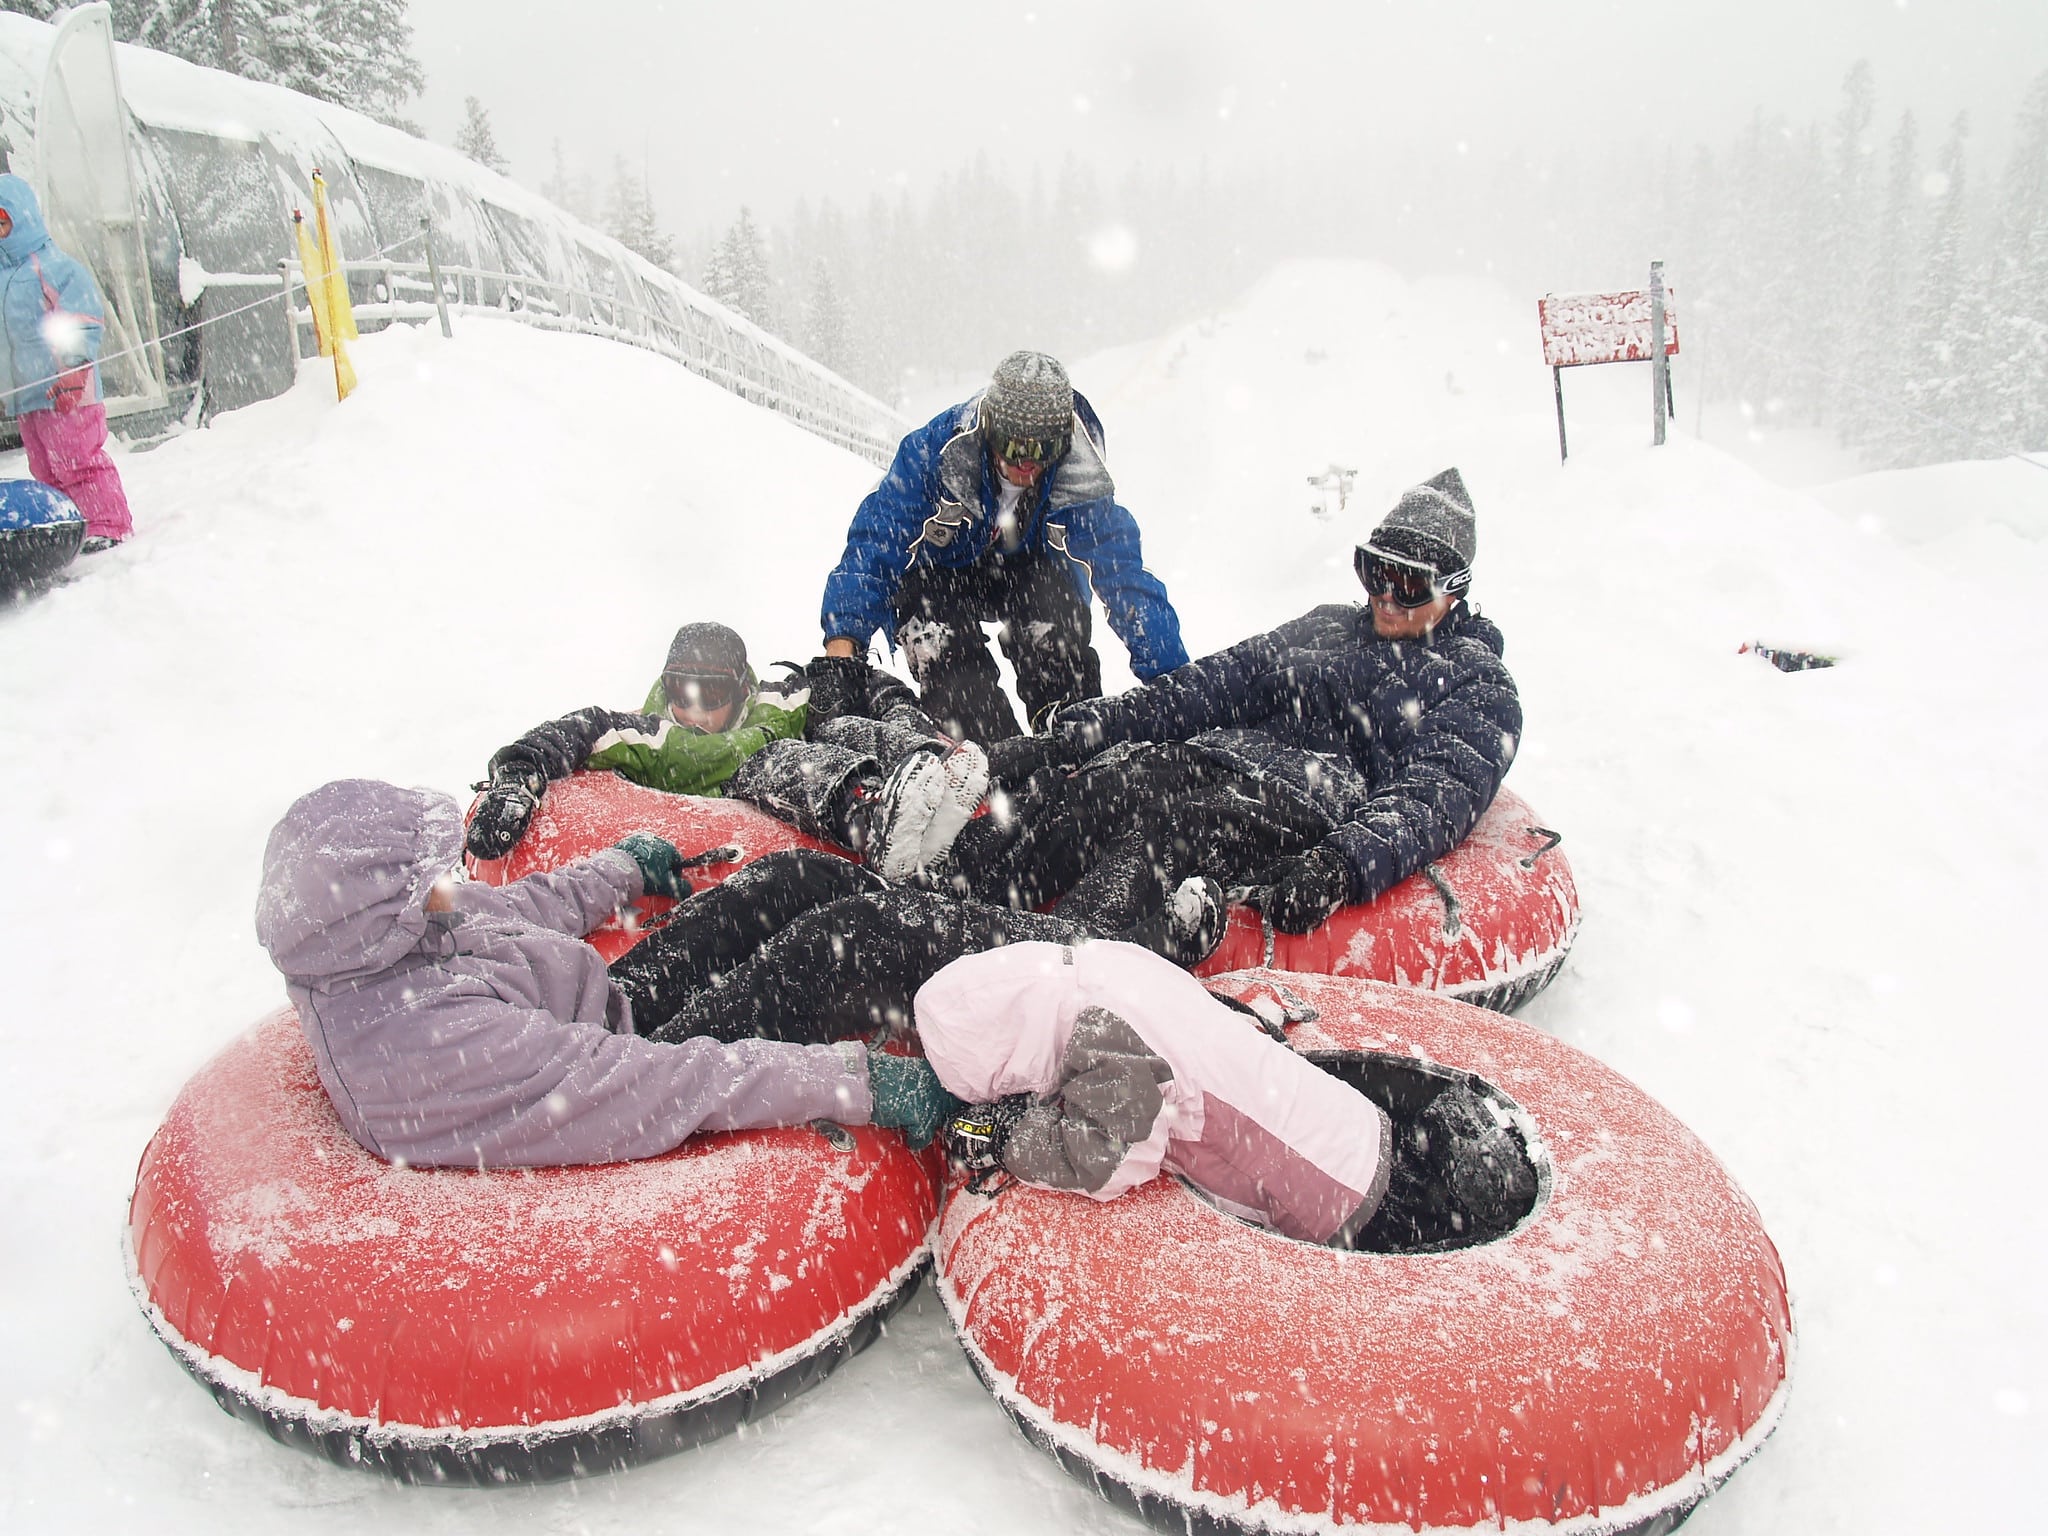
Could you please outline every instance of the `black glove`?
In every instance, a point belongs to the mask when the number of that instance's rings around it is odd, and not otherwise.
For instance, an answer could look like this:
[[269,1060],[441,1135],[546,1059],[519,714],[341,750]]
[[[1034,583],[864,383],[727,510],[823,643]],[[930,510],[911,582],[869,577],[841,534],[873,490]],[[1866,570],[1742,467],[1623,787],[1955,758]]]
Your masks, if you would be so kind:
[[1319,846],[1272,866],[1259,877],[1259,884],[1269,887],[1262,909],[1277,930],[1292,934],[1306,933],[1323,922],[1349,899],[1350,870],[1343,858],[1331,849]]
[[972,1174],[979,1175],[1000,1170],[1002,1153],[1010,1134],[1032,1097],[1028,1094],[1015,1094],[994,1102],[969,1106],[951,1117],[940,1130],[944,1148],[950,1158]]
[[1049,768],[1065,769],[1074,766],[1081,758],[1064,737],[1057,734],[1010,737],[986,747],[990,785],[1009,790],[1018,789],[1037,773]]
[[677,849],[664,839],[646,832],[635,832],[623,838],[614,846],[632,857],[642,873],[644,894],[665,896],[680,901],[692,894],[693,887],[682,871],[683,861]]
[[820,655],[806,664],[804,671],[809,683],[808,724],[812,730],[834,718],[867,715],[872,669],[865,657],[841,657]]
[[473,811],[465,839],[467,851],[477,859],[490,860],[505,857],[525,833],[548,782],[542,770],[527,764],[509,762],[495,766],[485,791]]

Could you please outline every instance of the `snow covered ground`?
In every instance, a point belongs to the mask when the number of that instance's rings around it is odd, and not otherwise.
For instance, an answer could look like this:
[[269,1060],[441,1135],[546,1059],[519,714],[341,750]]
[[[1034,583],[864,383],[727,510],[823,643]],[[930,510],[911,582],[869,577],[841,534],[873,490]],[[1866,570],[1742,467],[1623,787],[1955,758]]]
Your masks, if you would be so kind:
[[[1530,724],[1513,783],[1566,837],[1586,907],[1578,951],[1526,1017],[1610,1061],[1671,1106],[1715,1148],[1759,1203],[1794,1283],[1802,1343],[1789,1416],[1773,1443],[1694,1519],[1697,1532],[1997,1532],[2029,1525],[2048,1439],[2040,1013],[2035,908],[2048,863],[2040,806],[2048,649],[2048,467],[2014,461],[1941,467],[1790,491],[1684,434],[1650,450],[1644,369],[1581,370],[1569,383],[1573,460],[1561,469],[1530,304],[1471,281],[1408,282],[1366,264],[1289,265],[1226,311],[1076,368],[1108,424],[1112,462],[1199,652],[1354,590],[1350,547],[1403,486],[1457,462],[1480,507],[1479,603],[1504,626]],[[76,584],[0,614],[0,1025],[10,1062],[0,1155],[0,1348],[12,1421],[0,1437],[0,1528],[12,1532],[866,1530],[1136,1531],[1018,1439],[975,1383],[928,1298],[823,1387],[744,1436],[615,1478],[525,1491],[404,1490],[282,1448],[220,1413],[153,1339],[127,1293],[117,1243],[136,1157],[185,1076],[281,995],[249,920],[263,835],[290,798],[327,777],[363,773],[461,791],[496,745],[534,720],[586,702],[635,702],[678,620],[719,616],[744,629],[762,661],[811,653],[819,585],[871,468],[645,353],[474,319],[453,340],[402,330],[362,343],[360,394],[338,408],[318,367],[289,395],[122,462],[142,537],[84,567]],[[1840,655],[1837,669],[1786,676],[1736,649],[1752,638]],[[1319,520],[1304,481],[1334,463],[1359,470],[1350,508]]]

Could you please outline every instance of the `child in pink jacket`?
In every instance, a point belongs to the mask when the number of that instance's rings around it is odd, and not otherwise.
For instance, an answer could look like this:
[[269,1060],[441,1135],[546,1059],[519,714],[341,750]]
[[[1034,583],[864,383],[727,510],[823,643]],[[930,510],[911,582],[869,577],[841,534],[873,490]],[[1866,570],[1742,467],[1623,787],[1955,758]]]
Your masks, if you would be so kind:
[[131,514],[117,470],[106,452],[107,422],[95,361],[101,350],[104,303],[90,271],[50,240],[34,190],[19,175],[0,175],[0,407],[17,417],[33,477],[67,494],[86,518],[85,554],[107,549],[133,532]]
[[1023,1181],[1109,1200],[1165,1171],[1177,1172],[1231,1213],[1307,1241],[1345,1245],[1373,1218],[1387,1189],[1393,1158],[1391,1123],[1378,1105],[1268,1035],[1172,963],[1135,945],[1103,940],[1079,945],[1022,942],[953,961],[923,986],[915,997],[916,1027],[927,1058],[947,1091],[977,1107],[948,1131],[949,1148],[972,1166],[999,1167]]

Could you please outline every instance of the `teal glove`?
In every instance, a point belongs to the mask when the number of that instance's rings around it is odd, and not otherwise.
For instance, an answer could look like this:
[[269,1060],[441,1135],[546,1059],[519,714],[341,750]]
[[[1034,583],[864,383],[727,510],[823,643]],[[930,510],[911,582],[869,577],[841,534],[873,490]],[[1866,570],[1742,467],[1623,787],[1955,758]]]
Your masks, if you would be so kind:
[[896,1056],[872,1049],[868,1053],[868,1077],[873,1107],[870,1120],[874,1125],[904,1130],[909,1147],[919,1150],[930,1143],[942,1125],[965,1107],[941,1086],[932,1066],[922,1058]]
[[644,894],[671,897],[679,901],[689,896],[694,888],[682,872],[683,862],[678,850],[670,843],[650,833],[636,832],[621,839],[615,846],[633,858],[643,877]]

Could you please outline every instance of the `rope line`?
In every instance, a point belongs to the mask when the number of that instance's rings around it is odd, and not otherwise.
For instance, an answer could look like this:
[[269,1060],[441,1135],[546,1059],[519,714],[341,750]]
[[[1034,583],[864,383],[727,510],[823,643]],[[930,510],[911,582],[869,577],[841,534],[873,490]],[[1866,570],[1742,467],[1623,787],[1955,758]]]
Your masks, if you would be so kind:
[[[279,278],[279,290],[194,323],[111,353],[105,353],[88,360],[96,368],[113,361],[136,355],[170,340],[198,332],[206,327],[276,302],[283,302],[289,295],[286,284],[293,290],[304,291],[307,287],[302,270],[296,279]],[[425,237],[423,231],[401,239],[362,259],[373,262]],[[74,369],[65,369],[56,374],[16,386],[17,391],[29,391],[51,384]]]

